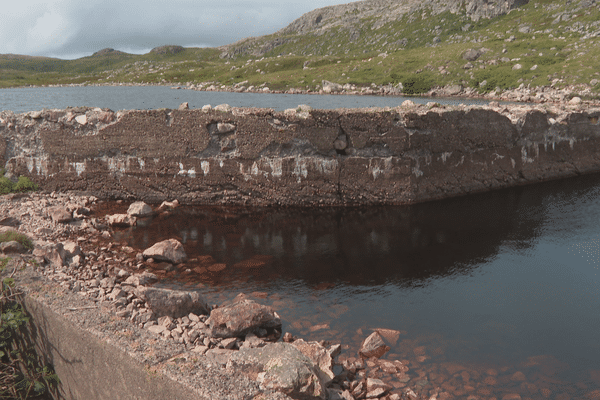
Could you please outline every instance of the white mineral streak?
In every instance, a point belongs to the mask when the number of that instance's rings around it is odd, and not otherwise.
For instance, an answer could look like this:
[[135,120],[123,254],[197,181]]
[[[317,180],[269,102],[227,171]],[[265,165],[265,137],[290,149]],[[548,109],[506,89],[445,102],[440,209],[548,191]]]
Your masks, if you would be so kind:
[[528,153],[526,147],[524,146],[522,146],[521,151],[522,163],[524,164],[529,163],[533,163],[534,161],[534,159],[528,157]]
[[84,162],[71,162],[70,164],[77,174],[77,176],[80,176],[86,169],[86,163]]
[[392,167],[392,157],[388,157],[386,158],[373,158],[369,160],[369,172],[373,177],[375,181],[379,175],[388,173]]
[[[205,177],[210,171],[210,162],[208,161],[201,161],[201,168]],[[224,166],[223,165],[223,163],[221,160],[220,162],[220,167]]]

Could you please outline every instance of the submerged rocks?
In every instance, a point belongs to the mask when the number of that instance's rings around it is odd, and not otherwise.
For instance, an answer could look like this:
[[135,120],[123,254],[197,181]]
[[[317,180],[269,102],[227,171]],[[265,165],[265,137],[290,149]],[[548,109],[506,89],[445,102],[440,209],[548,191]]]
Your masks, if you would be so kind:
[[233,302],[212,310],[209,318],[206,322],[210,329],[211,336],[224,338],[231,337],[240,337],[260,329],[266,329],[281,328],[281,321],[279,316],[270,307],[259,304],[242,296],[238,296]]
[[162,241],[155,244],[151,247],[147,249],[142,253],[144,258],[151,258],[155,260],[169,262],[173,264],[178,264],[187,261],[187,256],[181,242],[175,239],[167,239],[169,240]]
[[172,290],[159,288],[139,286],[134,293],[141,299],[145,301],[150,309],[154,312],[156,316],[170,316],[174,318],[186,316],[191,313],[197,314],[208,314],[210,309],[206,301],[199,292]]

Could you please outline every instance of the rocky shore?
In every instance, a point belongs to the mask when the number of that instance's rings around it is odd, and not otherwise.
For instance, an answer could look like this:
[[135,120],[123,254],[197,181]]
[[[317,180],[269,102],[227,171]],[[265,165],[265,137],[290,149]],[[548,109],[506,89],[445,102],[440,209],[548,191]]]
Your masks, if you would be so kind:
[[[28,249],[15,242],[1,243],[2,258],[10,258],[6,272],[22,266],[16,281],[26,297],[45,304],[101,342],[106,341],[140,362],[153,374],[162,374],[194,390],[201,398],[220,399],[410,399],[487,399],[570,398],[576,389],[584,391],[586,398],[598,398],[600,392],[582,384],[574,388],[551,377],[559,362],[550,356],[530,357],[519,366],[483,369],[451,362],[434,363],[439,350],[401,340],[406,350],[399,354],[389,351],[397,348],[403,332],[373,327],[371,334],[365,332],[359,349],[343,343],[312,342],[294,337],[283,326],[276,310],[261,304],[262,293],[241,293],[232,300],[221,304],[210,304],[199,290],[171,290],[160,287],[157,271],[190,268],[197,260],[188,260],[180,243],[173,239],[162,241],[146,249],[134,249],[113,239],[113,227],[140,223],[149,215],[161,214],[168,218],[169,211],[178,206],[177,200],[153,207],[141,202],[130,203],[126,214],[101,215],[102,202],[95,197],[53,193],[8,194],[0,198],[0,234],[12,229],[32,239],[33,249]],[[56,359],[58,375],[69,375],[71,371]],[[219,263],[204,268],[217,271]]]
[[[142,202],[131,204],[127,214],[96,217],[94,210],[98,200],[94,197],[63,194],[6,194],[0,198],[0,234],[12,230],[24,234],[32,240],[33,248],[29,250],[16,242],[2,242],[1,251],[10,261],[6,270],[23,267],[16,280],[26,295],[46,303],[78,325],[101,337],[113,337],[120,347],[147,364],[150,369],[172,374],[172,367],[185,363],[193,372],[181,379],[194,388],[199,369],[206,369],[205,373],[213,373],[215,368],[220,372],[211,379],[222,379],[225,374],[229,385],[220,396],[212,395],[206,398],[346,399],[383,398],[393,400],[405,395],[411,398],[433,394],[405,384],[396,387],[374,376],[370,376],[368,371],[386,370],[391,376],[399,374],[406,378],[409,368],[400,361],[379,360],[389,349],[383,339],[399,334],[395,331],[375,332],[367,337],[358,355],[338,360],[342,345],[305,341],[282,332],[281,320],[274,310],[259,303],[256,297],[240,293],[233,301],[218,305],[209,305],[200,292],[171,290],[153,286],[158,280],[156,275],[147,271],[150,267],[171,268],[186,261],[186,255],[180,243],[173,239],[158,243],[142,252],[112,241],[111,226],[135,223],[136,219],[177,207],[177,202],[166,203],[155,209]],[[248,379],[238,379],[241,373]],[[266,397],[256,397],[260,393]]]

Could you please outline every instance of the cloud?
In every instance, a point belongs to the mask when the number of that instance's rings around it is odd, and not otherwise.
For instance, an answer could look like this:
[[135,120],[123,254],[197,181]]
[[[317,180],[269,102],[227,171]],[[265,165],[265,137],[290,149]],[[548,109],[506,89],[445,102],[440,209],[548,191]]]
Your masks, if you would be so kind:
[[284,3],[273,0],[225,0],[217,1],[195,0],[48,0],[21,0],[4,6],[4,11],[0,18],[0,53],[9,53],[52,56],[64,58],[74,58],[88,55],[107,47],[134,53],[146,52],[155,47],[166,44],[175,44],[189,47],[206,46],[214,47],[234,42],[248,36],[258,36],[271,33],[282,28],[304,13],[316,8],[339,3],[334,0],[290,0]]

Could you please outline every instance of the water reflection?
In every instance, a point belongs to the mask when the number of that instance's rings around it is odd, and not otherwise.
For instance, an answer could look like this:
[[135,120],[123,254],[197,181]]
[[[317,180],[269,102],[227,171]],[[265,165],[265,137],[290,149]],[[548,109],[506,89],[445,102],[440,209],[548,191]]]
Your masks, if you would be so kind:
[[[553,377],[569,387],[582,380],[589,389],[591,376],[600,369],[600,346],[596,338],[600,327],[600,289],[597,239],[600,234],[600,176],[590,176],[405,207],[350,209],[252,209],[217,207],[180,208],[153,218],[147,225],[115,233],[115,238],[141,250],[171,236],[182,241],[191,260],[178,270],[166,273],[157,269],[166,286],[200,287],[216,303],[233,297],[239,292],[252,293],[278,310],[284,321],[286,330],[309,339],[342,341],[356,348],[373,327],[399,329],[405,334],[389,356],[415,360],[414,348],[424,348],[421,360],[432,369],[451,361],[513,373],[527,370],[517,367],[539,356],[561,366]],[[536,371],[537,386],[549,375]],[[504,389],[515,383],[507,378]]]

